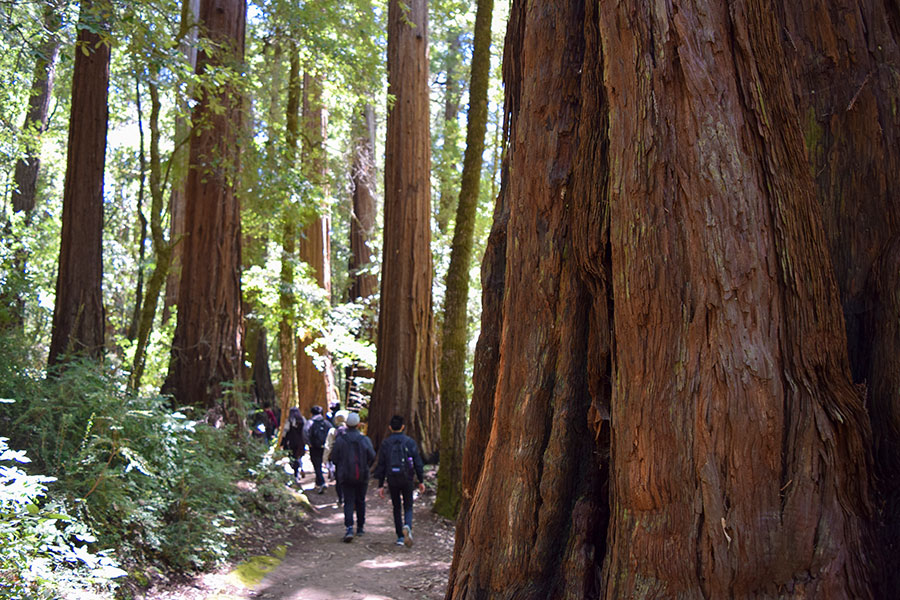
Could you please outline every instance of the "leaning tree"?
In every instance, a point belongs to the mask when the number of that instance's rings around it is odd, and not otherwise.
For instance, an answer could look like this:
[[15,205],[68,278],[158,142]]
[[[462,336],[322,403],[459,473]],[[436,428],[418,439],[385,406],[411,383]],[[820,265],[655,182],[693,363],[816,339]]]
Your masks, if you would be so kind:
[[463,499],[447,598],[570,598],[871,597],[869,426],[860,389],[852,382],[841,305],[814,175],[809,167],[782,13],[772,1],[648,3],[513,2],[504,61],[508,153],[502,191],[483,269],[485,303],[465,461]]

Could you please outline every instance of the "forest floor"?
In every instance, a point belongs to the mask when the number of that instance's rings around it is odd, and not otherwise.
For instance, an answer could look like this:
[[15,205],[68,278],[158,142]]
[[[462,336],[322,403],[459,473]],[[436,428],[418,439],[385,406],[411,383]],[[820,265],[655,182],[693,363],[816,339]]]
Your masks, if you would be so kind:
[[[454,524],[432,513],[433,485],[415,500],[413,525],[414,543],[412,547],[397,546],[389,494],[382,500],[378,495],[375,481],[370,481],[366,504],[365,534],[349,543],[343,543],[343,510],[337,506],[334,482],[330,481],[323,495],[315,493],[311,466],[307,464],[306,473],[299,486],[305,493],[313,508],[311,512],[299,512],[295,523],[260,523],[256,535],[247,536],[248,557],[255,552],[266,553],[268,557],[232,565],[187,581],[154,587],[146,592],[145,600],[437,600],[444,597],[454,542]],[[271,569],[258,582],[239,575],[255,560],[264,570]],[[286,550],[271,552],[278,545],[286,545]],[[432,469],[425,478],[433,480],[435,473]],[[263,537],[261,531],[271,531]]]

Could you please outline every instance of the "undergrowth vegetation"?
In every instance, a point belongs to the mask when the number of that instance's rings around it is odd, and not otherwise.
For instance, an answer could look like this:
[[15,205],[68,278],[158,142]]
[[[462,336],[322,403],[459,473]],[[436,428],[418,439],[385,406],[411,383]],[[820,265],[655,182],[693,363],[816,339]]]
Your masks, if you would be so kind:
[[[115,587],[130,573],[132,581],[144,581],[146,568],[180,574],[208,568],[228,558],[243,521],[263,516],[276,517],[289,508],[291,502],[283,484],[286,475],[276,467],[272,448],[228,428],[216,429],[202,422],[204,415],[172,407],[167,398],[137,396],[126,391],[126,377],[94,362],[70,362],[62,372],[48,377],[28,367],[15,340],[0,335],[0,430],[5,436],[0,453],[2,479],[0,491],[0,580],[21,582],[18,587],[0,586],[0,598],[56,596],[75,579]],[[28,571],[38,557],[43,568]],[[239,480],[252,485],[236,485]]]

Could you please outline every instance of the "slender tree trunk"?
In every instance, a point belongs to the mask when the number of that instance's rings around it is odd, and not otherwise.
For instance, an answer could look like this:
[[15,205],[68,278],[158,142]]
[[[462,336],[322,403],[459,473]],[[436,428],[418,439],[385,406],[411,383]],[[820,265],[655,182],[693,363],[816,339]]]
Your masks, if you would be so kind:
[[108,115],[108,94],[110,45],[90,29],[108,29],[109,3],[88,1],[81,3],[80,27],[76,43],[66,173],[64,189],[61,241],[51,342],[47,364],[52,366],[60,362],[63,356],[72,353],[98,357],[103,350],[105,321],[101,286],[102,282],[103,185]]
[[[186,189],[187,205],[178,314],[169,375],[163,390],[174,395],[178,403],[211,408],[221,400],[225,391],[223,384],[237,380],[241,374],[242,331],[240,269],[241,259],[240,210],[234,187],[239,158],[238,140],[241,130],[242,99],[230,85],[202,94],[193,114],[195,132],[190,145],[190,167]],[[198,57],[197,72],[202,73],[210,66],[233,63],[243,59],[246,7],[244,0],[201,0],[199,18],[207,37],[222,48],[213,56],[201,51]],[[240,418],[225,401],[226,418],[235,422]],[[212,104],[220,105],[225,110],[214,110]]]
[[140,85],[140,74],[135,64],[135,103],[137,115],[137,123],[139,135],[138,141],[139,145],[138,153],[139,159],[139,186],[136,211],[138,218],[138,234],[137,281],[135,293],[135,303],[130,324],[125,337],[131,342],[137,338],[143,300],[145,251],[147,229],[148,223],[143,211],[146,180],[146,158],[144,148],[144,139],[143,116]]
[[468,403],[465,374],[468,342],[468,313],[469,277],[487,122],[487,100],[490,77],[490,53],[493,0],[479,0],[477,6],[469,98],[466,147],[454,233],[446,285],[440,368],[441,416],[440,463],[435,511],[449,518],[456,518],[461,501],[462,463]]
[[40,48],[35,64],[28,106],[22,131],[28,136],[25,146],[25,156],[16,161],[15,172],[15,186],[12,193],[12,203],[14,211],[30,213],[34,209],[38,176],[40,165],[41,137],[48,127],[49,110],[55,78],[56,67],[62,41],[59,35],[61,24],[61,18],[56,6],[52,3],[47,3],[43,10],[44,40]]
[[459,197],[459,180],[456,169],[460,161],[459,143],[460,139],[459,116],[462,93],[461,79],[462,63],[462,33],[454,28],[448,35],[448,48],[444,63],[445,74],[443,124],[443,138],[437,167],[439,184],[438,209],[436,213],[436,222],[441,233],[447,233],[450,219],[454,212],[454,203]]
[[[170,227],[169,239],[173,244],[171,263],[166,278],[165,294],[162,312],[162,322],[167,323],[171,317],[172,309],[178,302],[178,292],[181,275],[181,268],[183,247],[181,243],[185,232],[185,215],[186,211],[185,186],[189,169],[189,139],[191,126],[187,118],[179,117],[175,119],[175,148],[171,159],[173,166],[172,171],[173,175],[169,201]],[[196,70],[197,60],[197,43],[198,33],[197,20],[199,16],[200,0],[182,0],[182,6],[179,36],[182,41],[180,48],[192,70]],[[186,115],[190,110],[187,101],[188,94],[184,94],[179,100],[181,111]]]
[[[282,427],[286,420],[290,408],[298,405],[295,382],[295,362],[294,347],[296,310],[294,288],[295,283],[294,266],[297,260],[296,247],[297,236],[295,221],[298,216],[285,201],[282,216],[282,251],[279,301],[281,313],[279,325],[279,340],[281,375],[280,399]],[[303,84],[300,72],[300,50],[295,44],[291,49],[286,114],[286,128],[287,164],[292,166],[296,157],[299,135],[299,115]]]
[[628,598],[871,597],[866,527],[871,516],[867,466],[868,427],[862,402],[851,382],[838,295],[782,45],[783,30],[773,3],[680,3],[677,9],[631,1],[615,4],[514,2],[507,41],[505,72],[510,139],[505,198],[509,210],[502,321],[484,321],[500,339],[493,390],[475,395],[478,402],[494,401],[492,427],[476,485],[462,521],[447,598]]
[[169,271],[173,252],[173,243],[165,238],[163,223],[164,188],[160,150],[160,142],[161,134],[159,120],[162,104],[159,96],[158,81],[159,69],[151,66],[149,88],[151,100],[150,128],[151,132],[150,149],[150,168],[149,183],[151,198],[151,211],[150,227],[155,259],[155,265],[147,284],[146,293],[142,302],[136,337],[137,341],[130,383],[131,389],[139,389],[145,365],[147,348],[161,293]]
[[883,569],[882,597],[890,597],[900,585],[900,407],[900,243],[900,182],[894,174],[900,172],[900,116],[897,111],[900,17],[897,6],[880,0],[855,3],[812,0],[784,5],[785,52],[799,76],[793,80],[812,173],[824,211],[824,222],[843,306],[853,381],[865,385],[874,438],[875,465],[886,525],[882,534],[882,554],[889,562]]
[[375,116],[373,107],[366,103],[361,116],[361,122],[356,130],[353,164],[351,175],[353,183],[352,213],[350,223],[350,263],[349,268],[351,277],[350,300],[369,298],[377,292],[377,277],[369,271],[374,259],[370,246],[370,241],[374,235],[376,216],[375,185],[375,156],[374,151],[375,129]]
[[[322,76],[306,72],[303,77],[304,165],[307,180],[324,191],[326,184],[326,168],[324,143],[327,129],[327,116],[322,99]],[[324,365],[321,371],[317,369],[308,350],[309,346],[316,343],[318,335],[306,329],[297,342],[297,387],[301,411],[308,416],[313,405],[320,405],[327,410],[328,405],[338,399],[334,371],[330,356],[318,351],[319,359]],[[322,202],[317,208],[317,215],[301,234],[299,245],[299,257],[312,268],[319,286],[324,290],[327,301],[331,299],[331,273],[330,268],[331,256],[329,207]]]
[[388,73],[389,93],[396,99],[389,111],[386,131],[384,233],[376,376],[369,412],[369,434],[376,447],[387,434],[391,415],[400,414],[407,420],[409,433],[417,440],[424,455],[429,458],[439,447],[439,397],[434,343],[434,322],[431,293],[433,272],[430,243],[430,151],[427,41],[427,0],[417,0],[407,3],[391,0],[388,13]]

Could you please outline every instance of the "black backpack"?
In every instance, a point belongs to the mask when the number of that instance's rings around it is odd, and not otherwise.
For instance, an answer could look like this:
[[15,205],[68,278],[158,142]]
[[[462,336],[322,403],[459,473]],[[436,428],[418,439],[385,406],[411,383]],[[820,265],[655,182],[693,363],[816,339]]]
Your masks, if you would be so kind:
[[403,486],[414,480],[415,476],[413,461],[406,444],[403,440],[391,445],[388,452],[386,476],[387,480],[390,485]]
[[309,442],[312,447],[318,449],[324,447],[327,437],[328,432],[331,427],[329,423],[323,418],[321,419],[314,419],[311,424],[309,436],[310,438]]
[[368,478],[368,468],[361,436],[351,437],[344,437],[344,443],[346,443],[346,452],[338,473],[341,483],[347,483],[356,484],[365,482]]

